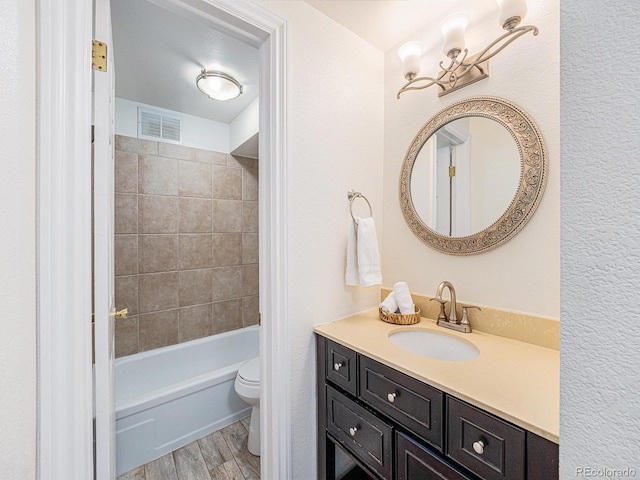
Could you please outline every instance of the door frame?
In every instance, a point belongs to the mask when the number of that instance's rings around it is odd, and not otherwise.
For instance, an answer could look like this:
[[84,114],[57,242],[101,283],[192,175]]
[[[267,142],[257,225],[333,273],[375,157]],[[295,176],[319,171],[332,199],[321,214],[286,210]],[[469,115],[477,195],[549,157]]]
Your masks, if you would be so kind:
[[[92,4],[84,0],[38,0],[37,54],[38,242],[38,447],[37,452],[38,478],[44,480],[93,478],[93,432],[91,352],[91,178],[90,151],[91,123],[91,68]],[[291,470],[289,361],[287,251],[288,226],[287,211],[287,26],[285,20],[250,0],[151,0],[202,18],[222,30],[260,48],[260,221],[260,308],[263,320],[261,330],[261,471],[264,479],[290,479]]]

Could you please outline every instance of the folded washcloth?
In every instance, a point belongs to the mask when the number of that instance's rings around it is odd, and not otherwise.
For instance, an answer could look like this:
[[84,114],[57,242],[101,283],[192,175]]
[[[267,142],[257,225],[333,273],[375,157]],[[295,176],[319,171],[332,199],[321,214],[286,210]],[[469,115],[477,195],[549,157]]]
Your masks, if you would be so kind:
[[350,223],[349,230],[347,252],[347,262],[345,279],[347,285],[353,286],[358,285],[365,287],[382,284],[382,280],[377,239],[374,221],[372,217],[364,218],[355,217],[355,221]]
[[408,286],[406,282],[399,282],[394,283],[393,292],[401,314],[408,314],[415,313],[415,306],[411,297]]
[[380,305],[381,308],[386,312],[396,313],[398,310],[398,305],[395,299],[395,295],[394,292],[390,292]]
[[346,285],[353,286],[359,285],[359,276],[357,260],[357,250],[356,233],[357,225],[356,221],[351,221],[349,227],[348,236],[347,255],[346,276],[345,274]]

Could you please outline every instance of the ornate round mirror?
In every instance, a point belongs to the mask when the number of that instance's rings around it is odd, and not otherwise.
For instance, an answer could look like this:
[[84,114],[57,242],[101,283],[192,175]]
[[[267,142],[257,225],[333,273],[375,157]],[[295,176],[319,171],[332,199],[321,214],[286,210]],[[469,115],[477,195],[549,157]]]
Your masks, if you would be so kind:
[[545,148],[539,129],[527,113],[512,102],[496,97],[478,96],[459,101],[436,113],[418,132],[405,155],[400,178],[400,205],[407,224],[417,237],[429,246],[441,252],[456,255],[471,255],[495,248],[510,239],[525,225],[539,204],[546,183],[547,163]]

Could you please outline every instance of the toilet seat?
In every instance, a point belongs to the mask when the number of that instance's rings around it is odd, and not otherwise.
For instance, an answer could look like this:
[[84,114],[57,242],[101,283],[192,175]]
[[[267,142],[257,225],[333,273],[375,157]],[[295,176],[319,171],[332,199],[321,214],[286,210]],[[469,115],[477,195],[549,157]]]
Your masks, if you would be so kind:
[[237,378],[243,383],[247,385],[260,385],[260,367],[259,356],[254,358],[246,362],[239,368]]

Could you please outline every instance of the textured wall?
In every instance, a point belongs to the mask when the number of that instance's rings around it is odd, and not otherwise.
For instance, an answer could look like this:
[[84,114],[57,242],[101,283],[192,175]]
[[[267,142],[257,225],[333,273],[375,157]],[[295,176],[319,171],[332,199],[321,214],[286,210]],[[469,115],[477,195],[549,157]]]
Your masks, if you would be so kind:
[[[396,47],[385,54],[384,220],[382,261],[385,286],[392,286],[395,281],[407,281],[412,291],[432,296],[441,280],[449,280],[455,285],[458,298],[462,301],[558,318],[560,311],[560,191],[559,70],[559,16],[557,0],[529,1],[529,11],[523,23],[537,25],[541,33],[536,37],[528,33],[491,60],[491,77],[439,98],[435,89],[405,92],[398,100],[395,95],[404,82]],[[523,107],[540,127],[548,152],[549,173],[547,186],[540,205],[530,221],[512,240],[492,251],[468,257],[445,255],[427,247],[409,230],[400,211],[398,197],[398,179],[405,153],[417,131],[437,111],[460,99],[476,95],[494,95],[508,99]],[[497,21],[497,4],[492,13],[470,25],[466,34],[467,48],[476,53],[502,32]],[[438,61],[442,59],[441,40],[437,39],[435,44],[429,44],[422,58],[423,74],[434,75]],[[409,36],[407,40],[420,39],[438,29],[439,19],[435,19],[421,31]]]
[[0,220],[5,232],[0,238],[0,302],[2,306],[0,344],[0,393],[0,477],[10,479],[30,480],[36,477],[36,208],[36,124],[35,71],[36,49],[35,24],[35,2],[24,0],[3,0],[0,4],[0,63],[2,70],[0,77],[0,110],[2,114],[0,121]]
[[[640,170],[636,144],[640,135],[640,90],[637,83],[640,73],[640,17],[635,1],[564,0],[561,5],[562,41],[561,93],[562,163],[562,282],[561,377],[561,479],[580,477],[577,468],[635,468],[635,477],[640,476],[640,399],[640,334],[638,308],[640,301]],[[624,478],[620,475],[601,476],[596,478]]]
[[115,267],[116,308],[129,308],[130,318],[116,321],[116,356],[127,355],[256,324],[258,317],[258,169],[256,159],[235,158],[228,154],[116,135],[115,184]]

